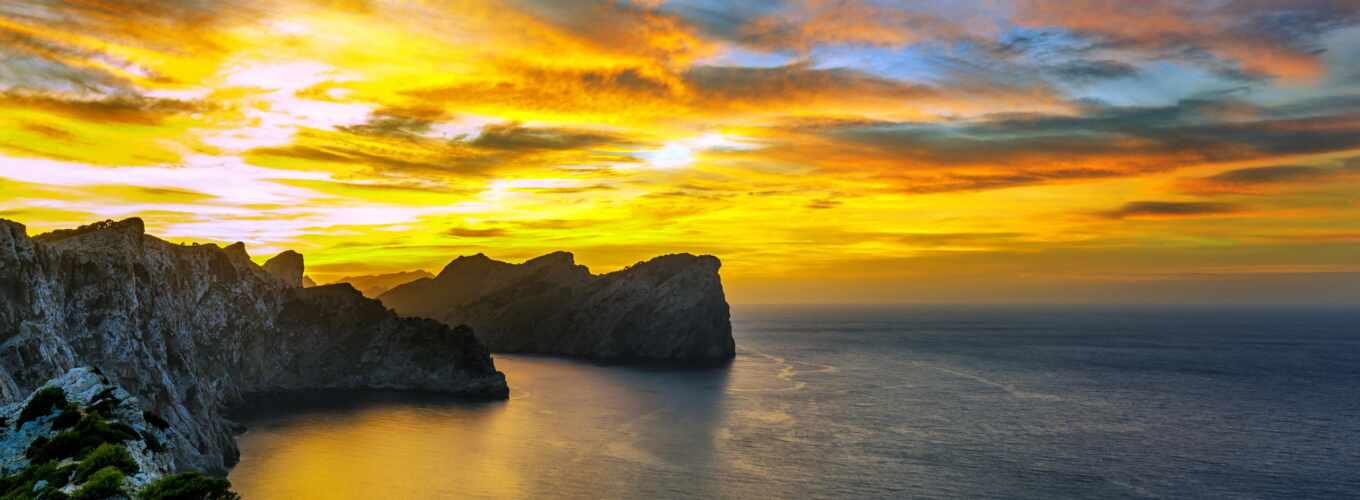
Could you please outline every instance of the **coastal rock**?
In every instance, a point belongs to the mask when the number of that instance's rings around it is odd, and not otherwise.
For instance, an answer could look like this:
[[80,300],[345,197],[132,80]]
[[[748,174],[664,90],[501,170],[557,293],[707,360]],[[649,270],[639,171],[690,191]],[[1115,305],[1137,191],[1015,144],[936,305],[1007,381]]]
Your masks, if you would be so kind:
[[517,265],[494,260],[482,254],[459,257],[446,266],[438,276],[402,285],[380,296],[380,301],[403,315],[433,318],[450,325],[467,324],[492,351],[555,354],[587,358],[607,362],[671,362],[694,365],[722,364],[732,359],[735,352],[728,307],[719,275],[720,262],[716,257],[679,254],[662,256],[604,275],[592,275],[585,266],[577,265],[569,252],[554,252]]
[[431,320],[401,318],[347,285],[301,288],[301,255],[281,255],[271,271],[251,263],[243,246],[177,245],[144,234],[141,220],[131,219],[28,237],[22,225],[0,219],[0,402],[19,400],[50,378],[82,365],[93,366],[179,430],[170,438],[176,467],[220,471],[234,463],[238,452],[222,410],[252,394],[294,390],[378,388],[426,390],[479,398],[504,398],[509,393],[502,374],[496,370],[486,349],[468,329],[452,329]]

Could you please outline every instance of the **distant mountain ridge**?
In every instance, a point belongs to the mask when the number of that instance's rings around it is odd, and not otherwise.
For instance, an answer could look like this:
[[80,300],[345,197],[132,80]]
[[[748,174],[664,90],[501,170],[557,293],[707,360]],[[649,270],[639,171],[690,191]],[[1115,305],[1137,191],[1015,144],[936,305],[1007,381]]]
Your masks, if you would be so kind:
[[0,219],[0,403],[17,401],[48,380],[81,365],[93,366],[178,430],[167,444],[177,468],[221,470],[235,462],[237,451],[229,422],[221,416],[224,408],[254,393],[320,389],[415,389],[483,398],[505,398],[509,392],[503,374],[497,372],[485,346],[465,327],[451,328],[434,321],[399,317],[346,284],[302,288],[303,256],[289,251],[261,266],[252,263],[243,245],[176,245],[145,234],[141,219],[104,222],[29,238],[23,225]]
[[424,270],[415,270],[392,273],[372,275],[348,276],[331,282],[331,284],[348,283],[367,297],[376,298],[392,288],[423,278],[431,278],[435,276]]
[[567,355],[609,362],[637,362],[660,361],[694,365],[722,364],[735,356],[735,344],[731,334],[730,313],[718,272],[722,264],[716,257],[675,254],[658,257],[612,273],[593,276],[585,266],[577,265],[569,252],[554,252],[517,264],[498,261],[481,254],[455,258],[436,277],[419,280],[394,288],[378,298],[401,315],[433,318],[450,325],[468,324],[493,352],[517,352]]

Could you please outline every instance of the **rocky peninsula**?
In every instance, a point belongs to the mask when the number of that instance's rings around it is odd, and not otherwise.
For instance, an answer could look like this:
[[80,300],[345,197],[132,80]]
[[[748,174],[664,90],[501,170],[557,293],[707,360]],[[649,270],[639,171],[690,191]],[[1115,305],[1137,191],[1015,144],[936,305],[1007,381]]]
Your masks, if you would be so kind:
[[719,274],[721,263],[716,257],[679,254],[662,256],[610,273],[595,276],[584,266],[576,264],[572,253],[555,252],[518,264],[497,261],[481,254],[456,258],[435,276],[396,287],[378,298],[402,315],[432,318],[449,325],[468,325],[493,352],[556,354],[586,358],[609,363],[661,362],[695,366],[717,365],[730,361],[735,354],[729,311]]

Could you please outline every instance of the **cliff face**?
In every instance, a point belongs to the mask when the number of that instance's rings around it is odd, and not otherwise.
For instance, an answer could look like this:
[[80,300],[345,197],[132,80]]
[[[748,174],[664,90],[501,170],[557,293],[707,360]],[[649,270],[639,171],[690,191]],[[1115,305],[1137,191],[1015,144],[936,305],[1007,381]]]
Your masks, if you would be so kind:
[[403,315],[433,318],[450,325],[468,324],[492,351],[560,354],[613,362],[662,361],[701,365],[724,363],[734,357],[735,347],[731,334],[730,317],[718,272],[720,263],[716,257],[681,254],[662,256],[610,274],[592,275],[585,266],[575,265],[573,255],[558,251],[517,265],[493,260],[481,254],[454,259],[437,277],[408,283],[380,296],[380,301]]
[[250,393],[321,388],[384,388],[429,390],[475,397],[503,398],[509,393],[502,374],[496,371],[485,347],[466,328],[452,329],[430,320],[400,318],[345,284],[301,289],[301,257],[284,256],[270,272],[251,262],[242,244],[178,246],[144,234],[141,220],[129,219],[28,238],[22,225],[0,219],[0,401],[16,401],[48,379],[77,366],[92,365],[178,429],[172,448],[179,467],[219,470],[235,462],[237,451],[222,410]]

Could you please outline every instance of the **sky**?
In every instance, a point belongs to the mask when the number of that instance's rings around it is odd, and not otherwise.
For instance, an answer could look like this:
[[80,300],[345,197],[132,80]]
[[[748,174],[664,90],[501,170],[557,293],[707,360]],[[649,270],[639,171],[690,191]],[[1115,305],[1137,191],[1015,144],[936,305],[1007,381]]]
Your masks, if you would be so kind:
[[0,3],[0,217],[25,223],[31,234],[108,219],[142,216],[150,233],[175,242],[246,242],[257,261],[287,248],[301,251],[316,281],[421,268],[436,272],[457,255],[479,253],[514,262],[559,249],[601,273],[668,252],[711,253],[721,258],[728,300],[735,303],[1071,302],[1124,303],[1360,303],[1360,3],[1353,0],[1217,0],[685,1],[19,0]]

